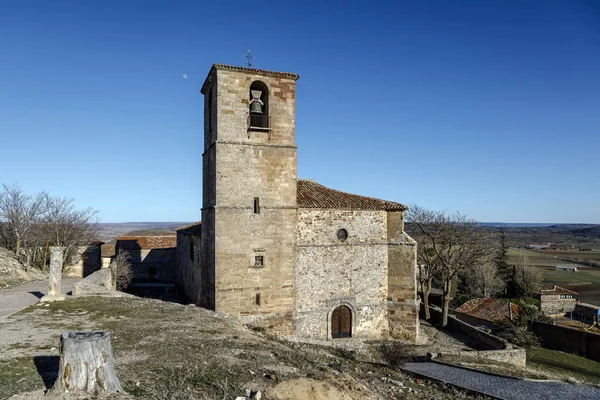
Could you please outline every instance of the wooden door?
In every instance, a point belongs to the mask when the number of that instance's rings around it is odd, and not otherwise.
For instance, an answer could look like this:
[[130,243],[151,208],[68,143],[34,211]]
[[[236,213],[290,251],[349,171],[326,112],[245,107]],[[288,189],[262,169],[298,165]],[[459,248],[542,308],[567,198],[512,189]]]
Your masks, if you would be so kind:
[[351,337],[352,327],[352,318],[351,311],[348,307],[344,306],[339,306],[333,311],[332,318],[332,338],[346,338]]

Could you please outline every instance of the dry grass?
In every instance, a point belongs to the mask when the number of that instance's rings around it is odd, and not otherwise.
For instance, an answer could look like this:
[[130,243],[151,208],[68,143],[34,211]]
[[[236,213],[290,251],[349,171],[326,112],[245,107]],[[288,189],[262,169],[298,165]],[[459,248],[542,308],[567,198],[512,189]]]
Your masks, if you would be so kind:
[[[124,389],[135,398],[148,399],[231,399],[244,394],[246,388],[264,392],[279,382],[302,378],[309,378],[328,382],[343,391],[358,387],[364,388],[360,398],[400,399],[405,397],[388,379],[398,381],[417,391],[410,396],[416,399],[452,399],[471,398],[463,392],[431,382],[423,381],[419,384],[397,369],[377,363],[354,352],[327,346],[285,342],[245,328],[234,320],[199,308],[145,299],[111,298],[88,297],[53,303],[46,307],[33,306],[19,314],[18,318],[35,326],[54,327],[56,335],[48,338],[47,347],[58,341],[58,334],[65,329],[74,330],[92,327],[110,331],[118,376]],[[23,357],[4,360],[0,366],[0,399],[28,390],[42,389],[45,384],[32,358],[42,353],[38,344],[20,351]],[[44,367],[47,375],[57,372]]]

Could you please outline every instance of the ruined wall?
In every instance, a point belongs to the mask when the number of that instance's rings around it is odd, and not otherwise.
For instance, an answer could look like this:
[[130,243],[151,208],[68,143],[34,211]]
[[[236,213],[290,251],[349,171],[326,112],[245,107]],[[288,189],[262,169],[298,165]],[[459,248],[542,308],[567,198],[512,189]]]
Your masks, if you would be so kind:
[[[203,89],[205,96],[205,147],[203,162],[203,186],[206,193],[203,199],[203,247],[206,251],[206,268],[202,267],[207,276],[206,283],[213,282],[212,306],[215,310],[242,317],[246,321],[264,326],[275,333],[291,333],[292,329],[296,235],[296,148],[294,142],[295,108],[295,78],[276,73],[239,71],[228,68],[216,68],[211,71]],[[268,86],[268,100],[271,130],[267,131],[248,130],[250,84],[257,79]],[[255,256],[263,257],[264,265],[255,268]],[[260,213],[254,211],[254,198],[259,198]]]
[[[331,314],[338,305],[347,305],[353,311],[353,337],[362,338],[379,337],[386,334],[388,330],[386,302],[387,294],[387,266],[388,262],[387,217],[385,211],[328,210],[299,209],[298,214],[298,240],[296,294],[296,336],[324,339],[331,338]],[[344,241],[340,241],[336,235],[339,229],[346,229],[349,237]]]

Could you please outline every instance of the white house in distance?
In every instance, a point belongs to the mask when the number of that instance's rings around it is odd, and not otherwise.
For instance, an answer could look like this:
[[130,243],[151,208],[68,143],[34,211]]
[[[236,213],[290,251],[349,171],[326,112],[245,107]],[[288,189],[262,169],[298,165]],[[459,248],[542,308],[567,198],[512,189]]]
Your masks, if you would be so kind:
[[575,266],[556,266],[555,269],[557,271],[564,271],[575,272],[577,271],[577,267]]

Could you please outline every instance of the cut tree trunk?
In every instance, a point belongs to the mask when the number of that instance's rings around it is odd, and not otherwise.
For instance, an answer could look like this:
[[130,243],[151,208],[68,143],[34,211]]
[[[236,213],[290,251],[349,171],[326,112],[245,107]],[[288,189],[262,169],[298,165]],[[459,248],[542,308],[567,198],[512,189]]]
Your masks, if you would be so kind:
[[51,395],[67,392],[79,391],[95,395],[105,393],[124,392],[114,371],[114,363],[109,332],[66,332],[61,335],[60,358],[58,377],[55,384],[50,391]]

